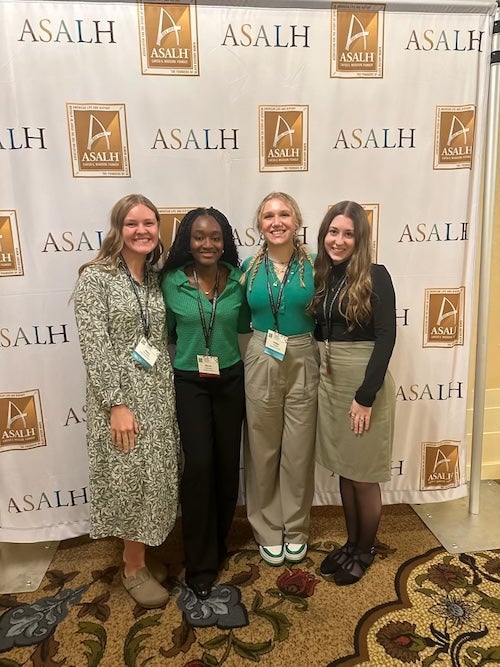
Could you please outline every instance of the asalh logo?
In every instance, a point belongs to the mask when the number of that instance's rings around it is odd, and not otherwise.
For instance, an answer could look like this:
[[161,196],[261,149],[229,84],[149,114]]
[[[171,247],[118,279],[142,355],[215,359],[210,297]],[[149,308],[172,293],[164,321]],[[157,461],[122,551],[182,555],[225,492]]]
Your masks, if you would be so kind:
[[444,440],[437,442],[421,442],[421,467],[420,490],[430,490],[454,488],[460,485],[459,441],[449,440]]
[[138,2],[139,26],[142,74],[199,76],[196,1],[190,3],[162,2]]
[[423,347],[452,347],[464,344],[464,316],[465,286],[455,288],[429,288],[425,290],[424,320]]
[[67,103],[67,112],[73,171],[74,177],[130,177],[129,156],[125,110],[125,104],[79,104]]
[[278,171],[308,171],[308,145],[309,109],[308,105],[273,106],[259,105],[259,164],[261,172]]
[[14,210],[0,210],[0,277],[15,276],[24,275],[21,247],[20,245],[16,213]]
[[331,11],[331,42],[330,77],[337,77],[352,78],[356,77],[383,78],[384,28],[384,16],[385,4],[333,3]]
[[196,207],[164,208],[158,208],[160,215],[160,237],[164,248],[165,254],[169,250],[176,237],[179,226],[185,214]]
[[[379,219],[380,215],[380,205],[375,203],[362,203],[361,205],[366,212],[369,225],[370,225],[371,231],[372,256],[372,260],[375,264],[377,262],[378,252]],[[328,206],[329,210],[333,205],[332,203]]]
[[475,105],[465,105],[463,106],[437,106],[436,111],[434,157],[434,169],[453,169],[472,168],[475,118]]
[[18,449],[28,449],[46,445],[42,411],[41,406],[39,390],[35,389],[22,392],[6,393],[0,393],[0,452]]

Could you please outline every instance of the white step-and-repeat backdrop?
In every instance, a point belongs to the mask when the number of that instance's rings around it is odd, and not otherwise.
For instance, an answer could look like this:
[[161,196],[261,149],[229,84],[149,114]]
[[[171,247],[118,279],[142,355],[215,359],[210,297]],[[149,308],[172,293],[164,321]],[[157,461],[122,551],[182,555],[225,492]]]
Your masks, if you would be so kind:
[[[24,542],[66,538],[87,532],[89,499],[85,437],[85,381],[71,299],[78,267],[96,254],[107,228],[109,209],[124,194],[141,191],[153,200],[162,212],[162,235],[168,246],[183,212],[197,205],[212,205],[225,212],[233,225],[241,259],[256,251],[260,240],[253,224],[254,211],[264,195],[273,190],[287,191],[298,200],[304,215],[303,239],[315,250],[318,226],[329,205],[346,198],[364,204],[373,227],[373,257],[388,267],[396,287],[398,336],[391,368],[397,387],[397,418],[392,481],[383,485],[384,502],[430,502],[455,498],[466,494],[466,395],[474,309],[474,257],[479,234],[478,214],[481,155],[483,151],[490,39],[495,2],[366,3],[284,2],[261,8],[258,3],[203,4],[171,2],[0,2],[0,75],[2,95],[0,125],[0,541]],[[339,503],[337,480],[318,467],[315,503]]]

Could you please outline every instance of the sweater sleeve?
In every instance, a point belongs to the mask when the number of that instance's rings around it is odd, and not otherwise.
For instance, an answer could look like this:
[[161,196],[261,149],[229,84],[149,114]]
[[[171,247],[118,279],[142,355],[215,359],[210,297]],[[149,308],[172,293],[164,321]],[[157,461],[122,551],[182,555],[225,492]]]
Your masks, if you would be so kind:
[[124,402],[120,379],[120,366],[112,345],[109,334],[109,309],[107,296],[108,288],[105,272],[95,267],[87,267],[78,280],[74,295],[75,313],[82,355],[87,373],[87,383],[103,407],[107,409]]
[[251,321],[251,317],[250,310],[245,294],[243,294],[243,298],[239,313],[238,322],[238,333],[243,334],[248,333],[252,330],[250,325]]
[[372,279],[373,289],[371,301],[373,313],[373,321],[375,340],[374,348],[366,368],[364,380],[355,395],[355,399],[360,405],[371,407],[375,401],[376,395],[383,383],[395,343],[396,333],[395,293],[391,278],[384,265],[373,265]]

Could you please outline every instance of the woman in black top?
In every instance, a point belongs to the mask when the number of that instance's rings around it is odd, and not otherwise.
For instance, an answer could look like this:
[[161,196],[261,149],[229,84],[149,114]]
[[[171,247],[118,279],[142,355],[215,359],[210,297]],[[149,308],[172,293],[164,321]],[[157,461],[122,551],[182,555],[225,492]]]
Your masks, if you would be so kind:
[[315,263],[315,294],[310,308],[317,320],[316,337],[321,343],[322,364],[320,377],[316,453],[317,462],[339,475],[340,490],[347,530],[347,541],[342,547],[331,552],[321,564],[321,573],[334,579],[338,585],[352,584],[359,580],[374,559],[374,544],[381,514],[382,503],[379,483],[390,479],[390,473],[395,405],[395,388],[392,378],[387,370],[395,342],[395,294],[390,276],[386,268],[371,262],[371,229],[364,209],[356,202],[344,201],[332,207],[325,216],[318,234],[318,253]]

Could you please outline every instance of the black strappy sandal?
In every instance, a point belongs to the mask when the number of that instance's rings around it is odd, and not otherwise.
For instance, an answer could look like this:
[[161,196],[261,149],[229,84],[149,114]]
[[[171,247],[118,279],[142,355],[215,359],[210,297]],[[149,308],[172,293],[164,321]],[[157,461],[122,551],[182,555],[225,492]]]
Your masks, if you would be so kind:
[[368,552],[362,552],[357,549],[350,555],[345,563],[337,569],[334,575],[334,580],[337,585],[341,586],[353,584],[360,580],[368,568],[373,563],[375,556],[375,549],[373,548]]
[[332,575],[349,560],[350,555],[354,552],[356,548],[354,544],[348,541],[343,546],[330,552],[321,563],[320,570],[321,575],[326,576]]

